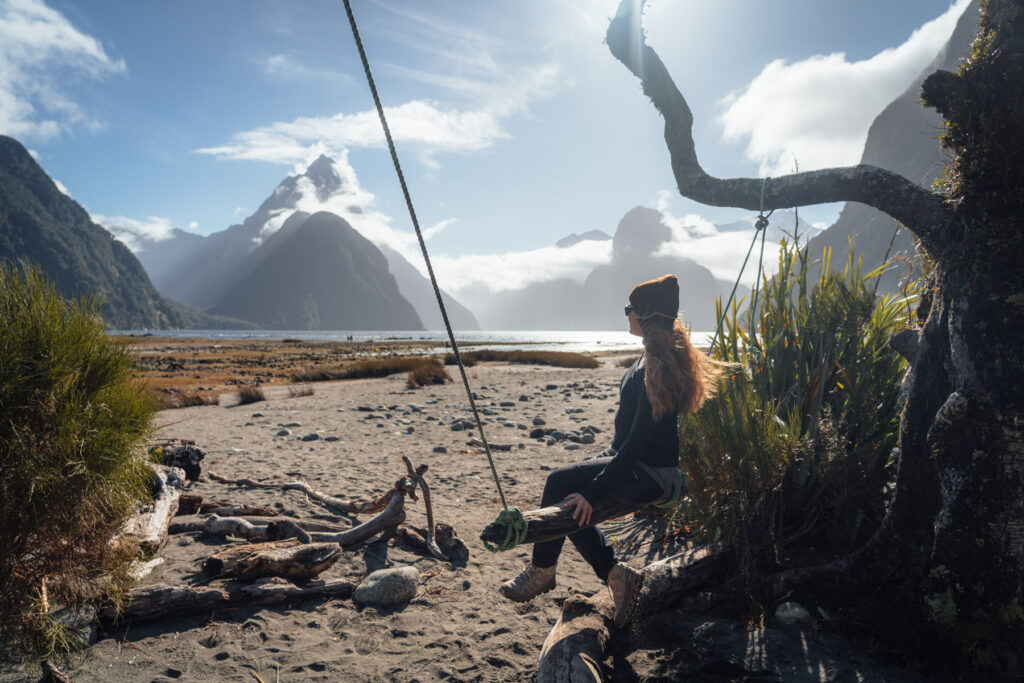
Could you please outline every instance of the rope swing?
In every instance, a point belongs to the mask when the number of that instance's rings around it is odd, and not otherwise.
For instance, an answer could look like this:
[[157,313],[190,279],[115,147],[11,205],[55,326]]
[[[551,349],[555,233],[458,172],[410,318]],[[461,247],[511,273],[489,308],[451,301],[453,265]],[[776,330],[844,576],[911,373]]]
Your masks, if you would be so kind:
[[352,9],[350,0],[343,0],[347,16],[390,153],[439,307],[450,343],[484,448],[503,508],[496,518],[487,528],[500,525],[509,530],[501,543],[494,545],[484,542],[485,547],[492,552],[508,550],[522,542],[526,535],[527,523],[522,513],[517,507],[508,505],[504,496],[491,452],[475,402],[465,369],[452,329],[414,208],[380,98],[378,94]]

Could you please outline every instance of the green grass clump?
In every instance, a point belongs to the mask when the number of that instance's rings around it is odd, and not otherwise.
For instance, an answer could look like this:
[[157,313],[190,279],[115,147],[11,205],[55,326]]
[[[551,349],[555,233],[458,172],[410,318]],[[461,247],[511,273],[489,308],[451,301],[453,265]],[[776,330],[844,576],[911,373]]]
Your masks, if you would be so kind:
[[148,495],[149,470],[142,447],[155,408],[145,389],[132,379],[133,358],[126,345],[107,336],[97,303],[91,300],[66,301],[38,268],[10,265],[0,270],[0,635],[25,651],[42,655],[65,647],[47,614],[49,606],[70,605],[91,596],[111,576],[123,576],[131,555],[111,540],[126,519]]
[[874,281],[881,269],[863,276],[852,258],[843,273],[833,273],[826,253],[819,281],[808,284],[808,254],[783,243],[777,275],[763,280],[755,314],[739,320],[737,305],[730,312],[712,352],[717,359],[737,364],[738,370],[722,378],[717,396],[681,422],[681,463],[691,479],[691,492],[679,511],[700,541],[723,540],[738,552],[749,589],[756,598],[756,576],[782,563],[784,547],[800,542],[847,552],[879,526],[885,511],[887,488],[894,480],[899,411],[896,403],[906,363],[887,343],[893,334],[913,324],[913,293],[875,297]]
[[238,405],[244,405],[259,402],[266,400],[265,394],[260,386],[256,385],[244,385],[239,388],[238,395]]
[[[527,364],[536,364],[563,367],[587,369],[599,368],[600,364],[596,359],[589,355],[581,353],[550,351],[530,351],[518,350],[512,351],[490,350],[479,350],[460,354],[464,365],[472,366],[479,362],[503,362]],[[445,358],[445,365],[456,365],[454,354],[448,354]]]
[[411,388],[437,384],[443,384],[452,381],[446,370],[439,360],[435,359],[430,359],[409,371],[408,378],[408,386]]
[[292,380],[296,382],[309,382],[384,377],[393,374],[412,371],[417,367],[427,363],[434,362],[434,359],[421,356],[394,356],[383,358],[373,358],[357,361],[346,365],[333,368],[316,368],[308,369],[293,375]]

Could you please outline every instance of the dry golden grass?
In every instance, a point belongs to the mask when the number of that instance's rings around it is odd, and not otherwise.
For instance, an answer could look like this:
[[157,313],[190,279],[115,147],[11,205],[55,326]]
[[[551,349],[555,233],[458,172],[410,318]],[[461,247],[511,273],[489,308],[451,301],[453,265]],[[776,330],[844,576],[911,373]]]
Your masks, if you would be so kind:
[[266,400],[266,398],[262,388],[256,385],[242,385],[238,391],[238,405],[242,405],[249,404]]
[[444,367],[437,359],[432,359],[410,370],[408,377],[408,386],[411,388],[437,384],[443,384],[452,381]]

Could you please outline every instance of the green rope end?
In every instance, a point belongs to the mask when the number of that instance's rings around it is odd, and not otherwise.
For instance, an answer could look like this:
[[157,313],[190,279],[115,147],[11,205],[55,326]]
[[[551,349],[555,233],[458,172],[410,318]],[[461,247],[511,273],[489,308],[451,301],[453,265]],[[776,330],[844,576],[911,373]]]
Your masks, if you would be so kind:
[[527,523],[522,512],[516,506],[509,506],[500,511],[496,519],[486,526],[485,530],[497,527],[504,527],[506,534],[504,540],[496,545],[483,540],[484,546],[492,553],[510,550],[520,544],[525,539],[527,531]]

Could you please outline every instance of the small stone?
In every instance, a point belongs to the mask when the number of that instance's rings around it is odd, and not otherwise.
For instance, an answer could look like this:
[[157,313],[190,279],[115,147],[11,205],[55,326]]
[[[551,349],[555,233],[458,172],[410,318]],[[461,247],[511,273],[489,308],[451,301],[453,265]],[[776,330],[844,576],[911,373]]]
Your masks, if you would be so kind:
[[77,607],[64,607],[51,614],[52,620],[68,629],[83,646],[93,645],[97,640],[97,614],[95,609],[92,605],[84,604]]
[[584,409],[575,407],[570,407],[565,409],[566,414],[575,414],[582,413]]
[[433,452],[435,453],[446,454],[448,451],[446,447],[442,445],[440,445],[433,448]]
[[334,435],[330,436],[324,437],[324,441],[329,442],[336,442],[340,440],[340,438]]
[[280,437],[286,437],[291,435],[292,433],[289,429],[283,428],[275,433],[275,436]]
[[538,416],[533,418],[532,423],[535,426],[542,426],[546,424],[546,421],[541,417]]
[[809,611],[797,602],[785,602],[777,607],[774,614],[775,619],[777,623],[789,625],[794,624],[809,624],[813,622]]
[[420,573],[415,567],[405,566],[377,570],[366,577],[355,589],[353,599],[357,602],[363,604],[392,605],[407,602],[415,597],[419,586]]
[[261,418],[265,415],[261,412],[256,412],[251,415],[251,418]]
[[314,432],[303,436],[301,440],[305,442],[313,441],[318,440],[321,438],[319,434]]
[[545,386],[545,390],[553,390],[558,388],[558,384],[548,384]]
[[455,422],[450,426],[450,431],[464,431],[465,427],[461,421]]
[[529,438],[541,438],[545,436],[545,430],[542,428],[535,428],[529,432]]
[[512,401],[501,401],[499,404],[500,407],[515,407],[516,403]]
[[550,446],[550,445],[554,445],[557,441],[553,436],[549,435],[545,437],[545,443]]
[[530,400],[532,398],[529,396],[524,394],[519,396],[518,400],[521,402],[525,402]]
[[564,449],[567,450],[576,450],[580,448],[580,445],[576,443],[570,443],[565,445]]
[[291,422],[284,424],[283,427],[288,428],[300,427],[301,425],[302,427],[301,422]]

